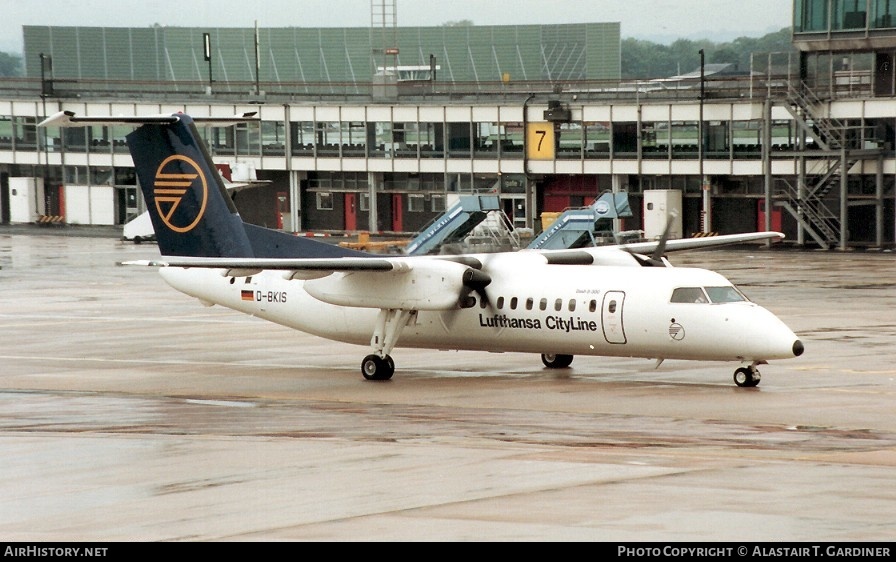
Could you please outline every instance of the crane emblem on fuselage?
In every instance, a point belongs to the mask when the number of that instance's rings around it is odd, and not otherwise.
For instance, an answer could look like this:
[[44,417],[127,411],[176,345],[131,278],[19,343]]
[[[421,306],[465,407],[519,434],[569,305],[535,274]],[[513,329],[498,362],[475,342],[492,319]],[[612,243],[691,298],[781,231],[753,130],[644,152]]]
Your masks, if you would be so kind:
[[680,341],[684,339],[685,335],[685,331],[682,325],[674,321],[674,318],[673,321],[670,325],[668,330],[670,336],[673,340]]

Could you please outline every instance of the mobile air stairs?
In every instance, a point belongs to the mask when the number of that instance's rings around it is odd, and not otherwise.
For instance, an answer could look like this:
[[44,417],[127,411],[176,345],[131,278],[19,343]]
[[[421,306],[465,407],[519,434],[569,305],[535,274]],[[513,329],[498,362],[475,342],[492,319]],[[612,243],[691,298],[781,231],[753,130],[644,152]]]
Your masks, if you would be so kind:
[[442,253],[462,253],[467,251],[486,252],[518,250],[520,246],[518,235],[509,224],[497,195],[466,195],[459,197],[458,201],[421,231],[405,248],[406,255],[420,255]]
[[619,193],[605,192],[590,205],[584,208],[568,209],[562,213],[528,245],[528,249],[544,249],[542,250],[577,248],[615,243],[622,243],[642,236],[642,231],[625,231],[617,232],[614,226],[614,219],[633,217],[627,193]]

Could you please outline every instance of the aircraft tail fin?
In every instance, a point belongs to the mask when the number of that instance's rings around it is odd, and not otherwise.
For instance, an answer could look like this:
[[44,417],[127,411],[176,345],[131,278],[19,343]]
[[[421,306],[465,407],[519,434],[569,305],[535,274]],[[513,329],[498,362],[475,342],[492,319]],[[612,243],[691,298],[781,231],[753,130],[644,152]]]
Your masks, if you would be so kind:
[[223,257],[255,257],[252,246],[238,213],[192,119],[185,115],[178,115],[176,120],[169,123],[145,123],[127,135],[127,143],[130,150],[161,253],[170,256]]
[[162,256],[233,258],[321,258],[370,256],[365,253],[249,224],[243,222],[196,126],[196,122],[225,126],[255,120],[254,114],[222,118],[194,118],[182,113],[144,117],[76,117],[73,112],[65,111],[47,118],[39,126],[82,126],[90,124],[129,124],[138,126],[126,138]]

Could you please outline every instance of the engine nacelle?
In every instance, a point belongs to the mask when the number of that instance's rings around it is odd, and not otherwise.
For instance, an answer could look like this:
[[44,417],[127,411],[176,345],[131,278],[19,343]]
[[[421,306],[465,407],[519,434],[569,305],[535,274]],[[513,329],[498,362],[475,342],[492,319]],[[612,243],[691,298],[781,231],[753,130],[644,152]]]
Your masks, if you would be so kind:
[[416,260],[412,266],[404,270],[337,272],[323,278],[304,281],[304,288],[308,294],[326,303],[343,306],[386,309],[427,310],[448,310],[457,308],[459,297],[468,290],[464,285],[463,278],[468,266],[449,261],[434,260]]

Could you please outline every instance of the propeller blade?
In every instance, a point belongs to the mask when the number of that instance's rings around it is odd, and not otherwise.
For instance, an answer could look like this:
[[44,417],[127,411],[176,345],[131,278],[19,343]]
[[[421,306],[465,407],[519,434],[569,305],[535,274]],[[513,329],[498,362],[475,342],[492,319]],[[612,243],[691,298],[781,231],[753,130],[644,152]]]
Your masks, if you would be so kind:
[[678,211],[674,209],[670,211],[667,223],[658,245],[651,256],[651,261],[658,262],[659,266],[666,266],[662,260],[664,256],[666,246],[673,223],[673,219],[678,218]]
[[491,276],[477,269],[469,268],[464,273],[462,279],[462,283],[466,289],[460,296],[459,301],[463,307],[466,302],[470,292],[474,291],[479,295],[482,300],[488,304],[488,298],[484,288],[492,282]]
[[651,256],[640,254],[626,248],[625,250],[643,267],[660,267],[665,265],[661,260],[657,260]]
[[674,209],[669,212],[669,218],[660,239],[658,244],[650,256],[646,256],[635,252],[626,247],[622,248],[635,258],[641,266],[650,267],[665,267],[669,266],[668,262],[664,259],[665,255],[665,251],[673,223],[673,219],[678,216],[678,212]]

